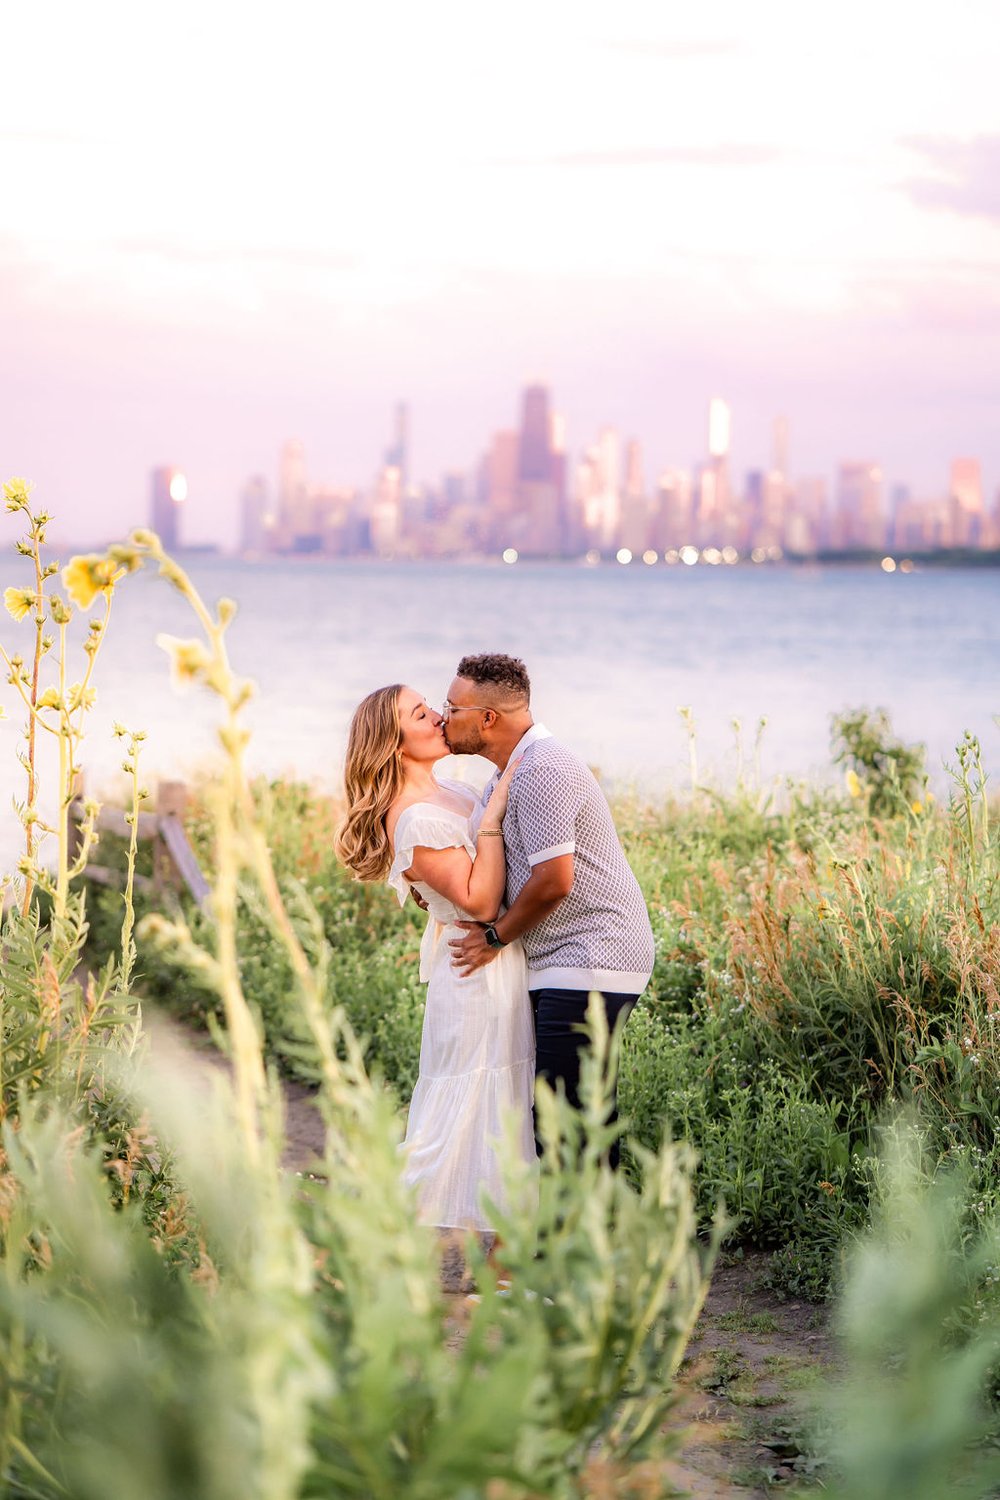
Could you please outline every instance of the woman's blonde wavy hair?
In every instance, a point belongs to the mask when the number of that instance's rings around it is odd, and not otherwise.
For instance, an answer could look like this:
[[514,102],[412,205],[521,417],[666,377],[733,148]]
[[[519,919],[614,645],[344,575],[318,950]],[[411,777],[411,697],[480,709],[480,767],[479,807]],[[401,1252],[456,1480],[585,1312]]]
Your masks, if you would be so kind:
[[387,876],[392,860],[392,851],[385,826],[385,815],[403,787],[404,774],[400,751],[402,740],[397,703],[403,684],[393,684],[370,693],[356,708],[350,726],[344,777],[348,808],[345,822],[337,834],[335,846],[338,858],[362,881],[377,881]]

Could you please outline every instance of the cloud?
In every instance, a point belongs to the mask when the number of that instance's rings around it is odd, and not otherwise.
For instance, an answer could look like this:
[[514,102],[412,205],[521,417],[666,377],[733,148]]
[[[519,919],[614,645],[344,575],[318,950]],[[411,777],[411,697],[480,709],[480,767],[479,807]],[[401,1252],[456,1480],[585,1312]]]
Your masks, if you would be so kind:
[[249,264],[306,270],[352,272],[362,265],[361,257],[354,253],[318,250],[291,246],[274,246],[200,244],[176,239],[149,236],[117,239],[114,247],[125,256],[147,256],[178,264],[202,266]]
[[602,50],[618,51],[631,55],[670,61],[683,61],[736,56],[745,52],[745,46],[735,39],[694,39],[683,41],[662,41],[633,39],[611,39],[599,44]]
[[734,168],[752,167],[775,164],[785,155],[778,147],[738,143],[722,143],[717,145],[692,147],[628,147],[617,149],[569,152],[535,159],[523,158],[504,165],[546,165],[571,168],[656,166]]
[[910,137],[901,142],[905,147],[919,154],[933,173],[908,179],[900,184],[918,206],[1000,221],[1000,135],[980,135],[967,140],[945,137]]

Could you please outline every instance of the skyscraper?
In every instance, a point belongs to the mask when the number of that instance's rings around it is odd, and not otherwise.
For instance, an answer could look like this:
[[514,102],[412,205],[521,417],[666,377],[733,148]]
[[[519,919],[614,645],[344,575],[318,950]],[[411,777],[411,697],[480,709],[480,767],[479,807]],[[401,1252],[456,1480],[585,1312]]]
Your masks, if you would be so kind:
[[536,384],[525,388],[522,398],[522,416],[519,434],[518,480],[551,482],[551,448],[552,426],[549,404],[549,391],[544,385]]
[[246,482],[241,494],[241,551],[251,554],[260,554],[269,549],[270,535],[275,519],[269,512],[268,483],[263,475],[255,475]]
[[151,528],[159,536],[167,552],[176,550],[180,540],[180,507],[187,498],[188,488],[186,479],[182,472],[172,466],[161,466],[154,469],[151,476]]
[[406,493],[409,483],[409,453],[410,431],[409,408],[405,402],[399,401],[395,409],[395,423],[393,439],[385,453],[384,462],[387,467],[393,467],[399,470],[402,493]]
[[730,446],[731,414],[729,405],[722,398],[714,397],[709,403],[708,446],[709,455],[713,460],[728,459]]
[[884,544],[884,524],[881,505],[882,474],[879,466],[866,462],[850,461],[839,464],[832,542],[834,546],[843,549],[876,549]]
[[279,469],[279,513],[284,546],[294,547],[296,537],[313,531],[308,497],[304,445],[299,439],[287,440],[281,451]]
[[736,518],[733,514],[729,463],[731,424],[730,406],[720,397],[713,397],[709,403],[708,424],[708,461],[703,467],[699,478],[698,537],[700,544],[719,544],[736,540]]
[[951,524],[951,545],[959,547],[975,547],[981,545],[986,521],[979,460],[971,458],[957,458],[951,462],[949,493]]

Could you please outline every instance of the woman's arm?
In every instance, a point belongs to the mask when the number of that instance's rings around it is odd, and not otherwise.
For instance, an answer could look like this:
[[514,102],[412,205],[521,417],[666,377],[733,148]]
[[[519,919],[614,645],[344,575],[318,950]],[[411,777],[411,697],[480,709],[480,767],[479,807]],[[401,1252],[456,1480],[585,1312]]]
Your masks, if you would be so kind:
[[406,878],[425,884],[479,921],[493,921],[502,903],[506,880],[506,868],[501,824],[506,811],[510,782],[516,768],[516,762],[506,768],[491,796],[483,816],[476,842],[477,852],[474,861],[463,848],[435,849],[423,846],[416,846],[410,868],[405,872]]
[[498,825],[495,833],[487,832],[493,825],[484,819],[477,842],[477,853],[474,861],[463,848],[437,849],[421,846],[415,847],[411,866],[406,872],[406,878],[425,884],[476,920],[491,921],[496,916],[502,901],[506,878],[503,842]]

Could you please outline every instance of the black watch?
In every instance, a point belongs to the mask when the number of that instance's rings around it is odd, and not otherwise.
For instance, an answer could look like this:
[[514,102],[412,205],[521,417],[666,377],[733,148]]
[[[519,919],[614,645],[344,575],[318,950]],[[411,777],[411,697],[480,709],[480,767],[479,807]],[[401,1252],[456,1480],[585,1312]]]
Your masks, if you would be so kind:
[[498,949],[502,948],[506,945],[497,932],[494,923],[486,923],[483,929],[486,942],[491,948]]

